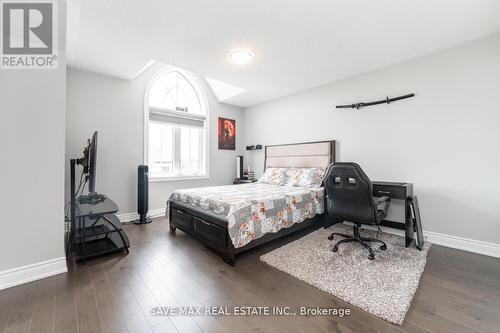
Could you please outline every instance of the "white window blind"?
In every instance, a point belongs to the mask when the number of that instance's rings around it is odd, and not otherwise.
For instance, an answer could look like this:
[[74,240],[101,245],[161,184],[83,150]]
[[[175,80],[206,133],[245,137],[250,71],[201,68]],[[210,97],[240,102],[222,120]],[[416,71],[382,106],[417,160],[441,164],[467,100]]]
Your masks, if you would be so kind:
[[205,123],[205,115],[197,115],[184,112],[174,111],[169,110],[165,109],[150,107],[149,116],[150,121],[161,122],[159,123],[177,124],[185,126],[195,127],[199,128],[203,128]]

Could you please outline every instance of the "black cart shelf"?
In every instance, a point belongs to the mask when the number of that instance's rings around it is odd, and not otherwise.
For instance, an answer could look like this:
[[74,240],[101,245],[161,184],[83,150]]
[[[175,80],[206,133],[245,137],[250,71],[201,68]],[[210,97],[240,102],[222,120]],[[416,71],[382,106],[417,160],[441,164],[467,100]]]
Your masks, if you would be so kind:
[[85,262],[86,259],[101,255],[124,250],[128,253],[130,245],[129,239],[123,229],[119,219],[115,214],[118,210],[118,206],[111,199],[107,198],[104,201],[94,204],[87,203],[83,204],[76,198],[75,221],[72,225],[71,249],[76,259]]
[[85,227],[83,228],[77,228],[75,231],[75,239],[83,239],[85,234],[85,239],[91,239],[98,238],[101,236],[106,236],[112,233],[121,232],[122,228],[121,223],[118,217],[114,214],[110,214],[91,219],[84,219]]
[[120,220],[116,215],[119,209],[117,204],[111,199],[106,197],[102,200],[89,203],[87,200],[84,204],[76,195],[75,184],[75,169],[76,159],[70,160],[71,192],[71,215],[69,235],[67,246],[67,255],[85,263],[86,259],[110,253],[121,251],[129,252],[130,242],[123,228]]

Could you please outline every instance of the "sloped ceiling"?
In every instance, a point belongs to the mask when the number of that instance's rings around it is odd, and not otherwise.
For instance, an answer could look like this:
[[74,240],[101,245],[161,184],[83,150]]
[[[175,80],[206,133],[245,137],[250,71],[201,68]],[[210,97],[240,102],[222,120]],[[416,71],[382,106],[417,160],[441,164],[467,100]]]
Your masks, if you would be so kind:
[[[122,78],[133,79],[149,61],[156,60],[189,70],[233,86],[242,88],[247,91],[226,99],[225,103],[245,107],[368,70],[383,66],[500,31],[500,0],[448,0],[426,1],[404,0],[328,0],[257,0],[253,1],[233,0],[202,1],[192,0],[69,0],[68,5],[68,62],[70,66]],[[249,48],[255,52],[254,60],[245,66],[238,66],[228,62],[227,53],[234,48]]]

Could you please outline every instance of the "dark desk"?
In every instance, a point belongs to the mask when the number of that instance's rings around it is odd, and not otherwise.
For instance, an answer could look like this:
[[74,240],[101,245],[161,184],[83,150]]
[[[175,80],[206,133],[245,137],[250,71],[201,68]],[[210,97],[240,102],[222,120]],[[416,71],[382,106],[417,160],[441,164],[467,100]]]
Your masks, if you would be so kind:
[[382,221],[380,225],[398,229],[405,230],[405,246],[408,247],[413,243],[414,238],[413,236],[416,231],[417,234],[416,247],[421,250],[424,243],[417,197],[413,193],[413,183],[394,182],[374,181],[373,184],[373,196],[378,197],[387,196],[392,199],[405,200],[405,211],[404,222],[400,222],[387,220]]

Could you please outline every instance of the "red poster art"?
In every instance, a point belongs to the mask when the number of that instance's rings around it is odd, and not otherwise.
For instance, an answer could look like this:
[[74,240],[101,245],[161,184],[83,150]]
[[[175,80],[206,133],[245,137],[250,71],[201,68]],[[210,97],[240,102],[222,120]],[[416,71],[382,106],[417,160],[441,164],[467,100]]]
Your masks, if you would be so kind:
[[235,143],[236,129],[235,120],[218,117],[218,148],[224,150],[235,150]]

